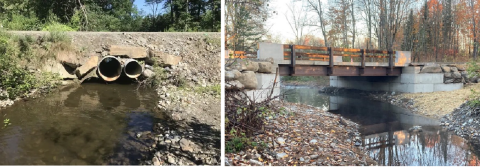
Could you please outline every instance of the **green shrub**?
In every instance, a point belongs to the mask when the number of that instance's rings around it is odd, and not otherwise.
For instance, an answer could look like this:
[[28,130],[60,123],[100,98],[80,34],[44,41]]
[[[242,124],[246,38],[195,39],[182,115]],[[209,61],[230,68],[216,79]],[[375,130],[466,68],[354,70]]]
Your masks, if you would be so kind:
[[26,56],[30,56],[31,51],[32,53],[31,46],[34,40],[29,37],[16,37],[6,32],[0,31],[0,87],[8,92],[10,99],[15,99],[16,97],[23,96],[27,94],[33,89],[47,86],[51,86],[51,81],[58,80],[59,78],[52,74],[43,73],[39,73],[38,76],[28,70],[25,66],[21,66],[22,62],[31,57],[24,57]]
[[479,60],[470,60],[467,64],[467,71],[470,78],[476,76],[480,75],[479,74],[480,69]]
[[220,84],[216,84],[216,85],[204,87],[200,86],[194,88],[194,91],[200,94],[207,93],[212,93],[214,95],[220,95],[221,93],[221,88]]
[[57,22],[53,22],[47,25],[42,28],[42,31],[57,32],[73,31],[77,31],[71,27],[68,26]]
[[162,68],[157,65],[155,65],[154,67],[153,65],[153,69],[154,75],[152,77],[148,78],[142,82],[139,86],[142,85],[144,85],[148,87],[155,88],[161,84],[166,78],[166,71]]
[[206,42],[210,44],[211,45],[217,46],[220,47],[221,43],[221,39],[219,38],[212,37],[205,35],[206,36],[204,40]]
[[48,35],[44,36],[44,40],[48,42],[54,43],[65,42],[68,44],[70,44],[71,40],[70,36],[68,36],[65,32],[59,31],[50,31]]
[[480,106],[480,101],[479,96],[480,98],[480,93],[475,91],[474,89],[470,89],[471,93],[469,98],[470,98],[468,102],[469,105],[473,107],[475,107]]
[[236,137],[231,140],[226,142],[225,149],[227,153],[239,152],[240,151],[245,149],[248,138],[242,137]]
[[27,31],[32,31],[39,30],[42,25],[38,18],[34,16],[28,17],[22,16],[24,15],[13,14],[10,20],[4,20],[3,23],[5,29],[10,30]]
[[225,151],[228,153],[232,153],[241,151],[246,149],[247,148],[253,148],[258,150],[262,150],[266,148],[267,148],[268,145],[264,142],[254,142],[247,138],[244,133],[241,133],[241,134],[237,136],[237,132],[235,129],[231,129],[230,134],[230,135],[234,137],[230,140],[226,141],[225,147]]

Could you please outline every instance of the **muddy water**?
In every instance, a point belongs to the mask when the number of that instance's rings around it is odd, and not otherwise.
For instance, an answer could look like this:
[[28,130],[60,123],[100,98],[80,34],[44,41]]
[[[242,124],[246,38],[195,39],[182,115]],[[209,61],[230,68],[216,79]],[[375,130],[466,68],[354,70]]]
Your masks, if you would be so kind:
[[[285,95],[284,99],[287,101],[306,104],[318,107],[343,116],[361,125],[362,143],[356,143],[356,145],[366,148],[368,154],[381,165],[422,166],[451,166],[480,165],[478,149],[471,146],[462,138],[442,129],[439,125],[439,121],[412,114],[403,109],[387,103],[373,101],[360,97],[348,97],[330,96],[318,93],[318,89],[301,87],[286,87],[282,91]],[[410,130],[414,126],[422,126],[422,132]]]
[[153,119],[162,119],[162,115],[155,115],[151,111],[155,108],[156,100],[155,91],[142,89],[137,91],[135,86],[131,85],[87,83],[80,86],[69,86],[45,96],[25,101],[17,102],[11,107],[0,110],[0,119],[9,118],[11,125],[0,128],[0,165],[61,165],[124,164],[138,164],[137,158],[141,158],[140,151],[142,144],[134,137],[136,132],[151,130]]

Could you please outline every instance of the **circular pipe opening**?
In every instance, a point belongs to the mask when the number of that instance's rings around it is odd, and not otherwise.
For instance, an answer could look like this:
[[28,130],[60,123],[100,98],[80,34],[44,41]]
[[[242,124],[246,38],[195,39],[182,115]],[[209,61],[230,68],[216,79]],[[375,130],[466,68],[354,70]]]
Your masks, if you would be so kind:
[[130,78],[136,78],[142,74],[143,70],[142,66],[137,62],[139,61],[134,60],[130,60],[126,62],[124,69],[125,74]]
[[104,57],[100,62],[98,66],[98,71],[102,79],[103,79],[106,81],[114,81],[120,77],[122,70],[122,65],[120,61],[116,58],[112,56],[106,56],[108,57]]

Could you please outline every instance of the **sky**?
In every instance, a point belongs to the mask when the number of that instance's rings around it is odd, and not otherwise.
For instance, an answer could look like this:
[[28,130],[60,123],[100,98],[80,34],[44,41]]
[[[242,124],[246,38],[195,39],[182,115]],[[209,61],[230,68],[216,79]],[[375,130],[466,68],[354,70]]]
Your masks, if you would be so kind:
[[[290,5],[290,1],[279,0],[275,1],[271,1],[270,5],[274,11],[279,14],[273,14],[273,16],[268,20],[267,21],[267,28],[271,28],[269,32],[273,35],[280,35],[282,38],[282,42],[284,42],[288,39],[289,40],[294,40],[295,38],[294,32],[292,30],[287,20],[286,19],[285,15],[286,13],[290,20],[290,18],[292,14],[291,13],[288,8],[288,5]],[[307,2],[299,0],[295,0],[294,2],[296,10],[299,10],[302,5],[306,6]],[[309,28],[311,29],[305,29],[304,31],[304,35],[306,32],[310,32],[310,33],[320,37],[321,35],[320,33],[314,30],[314,28]],[[309,13],[309,17],[317,16],[313,13]],[[322,0],[324,3],[328,0]]]
[[[291,18],[292,14],[288,8],[288,6],[292,6],[290,2],[292,1],[294,2],[295,10],[300,10],[302,6],[304,6],[303,10],[309,10],[307,7],[309,3],[305,0],[278,0],[274,1],[271,1],[271,5],[272,9],[278,12],[278,14],[274,14],[267,22],[267,28],[270,28],[270,34],[274,35],[278,35],[282,37],[282,41],[284,44],[287,39],[291,41],[295,39],[295,35],[290,26],[285,16],[287,13],[287,17]],[[356,29],[358,30],[356,35],[358,36],[357,40],[362,37],[362,30],[366,28],[359,12],[356,17],[357,17]],[[309,27],[304,29],[303,34],[305,35],[309,34],[318,37],[323,38],[322,34],[318,27]],[[307,18],[315,20],[315,21],[319,19],[316,13],[311,11],[307,13]],[[325,5],[323,9],[328,8],[328,0],[321,0],[323,5]],[[327,29],[328,32],[328,26]]]
[[[143,14],[145,15],[153,13],[152,12],[150,6],[144,6],[146,5],[145,0],[135,0],[134,3],[135,7],[136,5],[139,11],[143,10],[144,12]],[[162,8],[163,8],[163,3],[159,5],[160,10]]]

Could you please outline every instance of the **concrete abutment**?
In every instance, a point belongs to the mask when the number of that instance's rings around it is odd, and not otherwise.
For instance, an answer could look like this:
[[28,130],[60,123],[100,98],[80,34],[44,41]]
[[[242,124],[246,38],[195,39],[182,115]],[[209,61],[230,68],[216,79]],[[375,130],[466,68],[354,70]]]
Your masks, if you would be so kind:
[[458,90],[463,88],[463,83],[454,83],[444,84],[444,73],[419,73],[420,69],[419,67],[403,67],[401,76],[334,76],[330,76],[330,86],[334,87],[354,89],[369,91],[387,91],[394,92],[417,93],[429,92],[448,91]]

